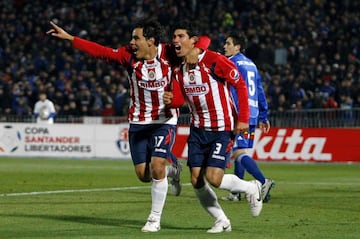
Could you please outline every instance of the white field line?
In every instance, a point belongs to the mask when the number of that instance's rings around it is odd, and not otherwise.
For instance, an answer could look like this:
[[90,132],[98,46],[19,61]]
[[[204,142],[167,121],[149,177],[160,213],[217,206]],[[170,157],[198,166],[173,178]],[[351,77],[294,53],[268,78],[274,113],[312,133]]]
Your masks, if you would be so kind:
[[32,192],[14,193],[10,193],[0,194],[1,197],[14,196],[24,196],[35,195],[54,194],[74,193],[83,192],[95,192],[114,191],[119,191],[132,190],[136,190],[140,189],[149,188],[149,186],[140,186],[138,187],[130,187],[110,188],[101,188],[87,189],[67,190],[56,190],[52,191]]
[[[43,191],[39,192],[31,192],[11,193],[6,193],[0,194],[0,197],[5,197],[24,196],[40,195],[53,194],[61,194],[70,193],[89,192],[97,192],[116,191],[139,190],[142,189],[150,188],[150,186],[139,186],[135,187],[128,187],[108,188],[102,188],[86,189],[66,190]],[[188,186],[191,184],[189,183],[187,184],[181,184],[184,186]]]
[[[150,186],[139,186],[135,187],[127,187],[105,188],[84,189],[68,190],[58,190],[48,191],[32,192],[10,193],[6,193],[0,194],[0,197],[5,197],[26,196],[38,195],[55,194],[75,193],[88,192],[96,192],[117,191],[138,190],[143,189],[150,188]],[[351,186],[355,185],[360,186],[360,183],[354,182],[343,182],[345,183],[337,182],[281,182],[280,184],[302,185],[324,185],[322,186],[330,185],[343,186],[348,185],[346,186]],[[188,186],[192,185],[189,183],[185,183],[187,184],[181,184],[184,186]]]

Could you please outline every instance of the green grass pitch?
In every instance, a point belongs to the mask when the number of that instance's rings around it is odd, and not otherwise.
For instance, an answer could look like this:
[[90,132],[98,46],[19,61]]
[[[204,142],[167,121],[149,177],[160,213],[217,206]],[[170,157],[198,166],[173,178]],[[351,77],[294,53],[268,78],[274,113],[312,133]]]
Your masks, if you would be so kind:
[[[136,177],[131,160],[40,159],[28,158],[0,158],[0,238],[142,238],[155,238],[159,239],[184,238],[188,239],[203,238],[296,239],[317,239],[360,238],[360,164],[354,164],[270,163],[260,162],[259,165],[265,174],[276,181],[270,202],[265,204],[261,215],[256,218],[251,217],[249,206],[246,201],[234,202],[219,201],[232,223],[233,232],[211,235],[205,231],[212,226],[214,221],[200,206],[190,185],[189,173],[184,160],[182,177],[183,191],[179,197],[172,196],[170,188],[162,218],[161,231],[157,233],[143,233],[139,230],[144,224],[149,213],[151,203],[150,184],[141,183]],[[219,197],[227,195],[226,191],[216,190]],[[232,173],[232,169],[228,169],[227,173]],[[252,178],[247,175],[247,180]]]

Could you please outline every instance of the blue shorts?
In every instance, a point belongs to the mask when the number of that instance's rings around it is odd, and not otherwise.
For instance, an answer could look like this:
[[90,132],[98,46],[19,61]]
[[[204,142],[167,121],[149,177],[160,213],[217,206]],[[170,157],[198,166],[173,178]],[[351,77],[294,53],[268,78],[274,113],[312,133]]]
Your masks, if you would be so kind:
[[167,159],[170,155],[172,147],[174,143],[176,132],[176,125],[160,124],[142,125],[130,124],[129,133],[129,140],[131,156],[134,164],[135,165],[146,162],[150,162],[153,156]]
[[242,149],[253,148],[254,140],[255,133],[256,127],[255,125],[250,125],[249,128],[249,132],[248,130],[247,134],[237,134],[234,139],[234,141],[233,150]]
[[190,130],[190,134],[188,140],[188,161],[187,163],[190,168],[197,167],[208,167],[208,166],[220,168],[225,169],[227,162],[228,151],[232,149],[228,147],[231,141],[231,131],[208,131],[191,126]]

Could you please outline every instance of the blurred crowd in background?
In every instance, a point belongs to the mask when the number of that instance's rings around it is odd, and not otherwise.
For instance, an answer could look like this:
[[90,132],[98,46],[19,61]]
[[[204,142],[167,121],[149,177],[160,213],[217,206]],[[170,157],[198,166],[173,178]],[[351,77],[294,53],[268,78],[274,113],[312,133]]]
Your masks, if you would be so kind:
[[50,28],[49,20],[53,20],[71,34],[114,48],[127,44],[131,39],[131,31],[135,23],[143,17],[157,16],[169,34],[169,42],[171,38],[171,25],[180,19],[188,18],[200,25],[203,34],[209,35],[212,40],[210,48],[222,53],[226,33],[234,29],[245,34],[249,38],[245,54],[257,64],[263,78],[263,84],[271,111],[329,108],[349,109],[360,106],[360,41],[360,2],[348,0],[339,1],[311,0],[174,0],[98,0],[78,1],[2,0],[0,4],[0,115],[32,115],[33,107],[38,98],[39,92],[45,91],[49,99],[53,101],[58,115],[69,116],[126,116],[129,98],[127,77],[125,69],[114,63],[95,59],[72,48],[70,42],[55,39],[45,34]]

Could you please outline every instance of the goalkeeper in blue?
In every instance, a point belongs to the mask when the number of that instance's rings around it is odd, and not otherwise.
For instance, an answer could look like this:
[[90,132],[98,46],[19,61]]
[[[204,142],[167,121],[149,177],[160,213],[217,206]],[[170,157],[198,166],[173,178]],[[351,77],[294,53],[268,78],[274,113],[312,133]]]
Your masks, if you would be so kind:
[[[268,118],[268,106],[262,84],[261,80],[261,76],[254,62],[248,58],[243,53],[245,52],[247,40],[245,36],[236,32],[230,32],[227,37],[224,46],[224,54],[233,62],[234,62],[246,83],[248,91],[248,98],[250,110],[249,131],[242,134],[235,135],[232,153],[234,160],[234,174],[243,180],[246,171],[250,174],[257,180],[262,183],[262,197],[264,204],[270,200],[270,191],[275,184],[273,180],[265,177],[254,159],[247,153],[247,149],[253,148],[255,132],[257,125],[264,133],[268,133],[270,129],[270,124]],[[241,193],[231,193],[227,197],[223,197],[222,200],[237,201],[241,200]],[[232,89],[233,99],[237,99],[236,95],[236,91]],[[238,101],[234,100],[235,107],[239,112]]]

